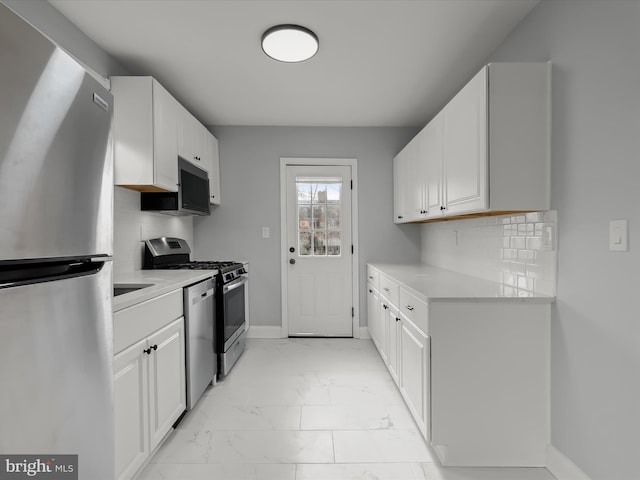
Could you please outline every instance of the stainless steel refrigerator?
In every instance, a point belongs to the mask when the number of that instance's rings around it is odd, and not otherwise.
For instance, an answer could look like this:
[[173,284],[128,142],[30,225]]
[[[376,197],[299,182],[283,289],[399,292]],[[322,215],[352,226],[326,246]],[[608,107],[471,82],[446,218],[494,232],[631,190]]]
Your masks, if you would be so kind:
[[111,130],[112,96],[76,62],[7,8],[0,3],[0,454],[78,454],[79,478],[90,480],[113,480],[114,472],[112,369],[111,257],[113,240],[113,167]]

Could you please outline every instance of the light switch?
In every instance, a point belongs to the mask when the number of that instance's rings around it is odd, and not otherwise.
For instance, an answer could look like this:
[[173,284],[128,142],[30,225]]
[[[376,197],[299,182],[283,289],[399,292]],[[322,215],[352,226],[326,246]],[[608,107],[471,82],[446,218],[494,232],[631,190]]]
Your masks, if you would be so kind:
[[625,219],[621,220],[614,220],[610,221],[610,227],[609,231],[610,243],[609,247],[611,251],[628,251],[628,221]]
[[262,238],[266,239],[269,238],[270,238],[270,227],[262,227]]

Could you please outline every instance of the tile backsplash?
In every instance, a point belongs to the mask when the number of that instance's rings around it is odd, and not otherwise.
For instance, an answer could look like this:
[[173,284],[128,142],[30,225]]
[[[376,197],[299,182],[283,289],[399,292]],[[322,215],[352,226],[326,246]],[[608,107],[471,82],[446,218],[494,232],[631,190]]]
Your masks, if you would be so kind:
[[142,240],[164,236],[173,236],[186,239],[193,249],[193,216],[171,216],[162,214],[140,211],[140,193],[120,187],[115,187],[114,196],[114,275],[140,270],[142,265],[143,245]]
[[506,295],[529,296],[535,294],[555,295],[556,287],[557,255],[557,211],[547,211],[523,214],[488,217],[424,224],[422,228],[422,261],[446,269],[481,278],[499,282]]

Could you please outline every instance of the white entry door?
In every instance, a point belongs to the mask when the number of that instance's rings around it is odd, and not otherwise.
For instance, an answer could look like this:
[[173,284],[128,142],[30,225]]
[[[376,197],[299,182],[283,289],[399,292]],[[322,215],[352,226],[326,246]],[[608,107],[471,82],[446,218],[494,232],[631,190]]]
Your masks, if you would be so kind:
[[286,227],[287,251],[283,253],[286,257],[288,336],[308,336],[353,337],[352,317],[353,297],[352,289],[351,166],[303,165],[288,165],[286,174]]

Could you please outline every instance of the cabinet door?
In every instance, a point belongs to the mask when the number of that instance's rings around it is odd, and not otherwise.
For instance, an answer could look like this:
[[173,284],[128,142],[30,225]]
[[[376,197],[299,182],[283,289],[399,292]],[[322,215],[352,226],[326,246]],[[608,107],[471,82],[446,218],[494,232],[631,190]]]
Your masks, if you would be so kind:
[[386,318],[388,337],[388,367],[392,377],[397,385],[399,382],[399,338],[398,334],[400,318],[399,313],[395,308],[392,307],[387,310],[388,313]]
[[389,305],[384,298],[380,297],[380,313],[379,320],[380,330],[379,334],[380,338],[380,353],[382,358],[386,365],[388,365],[389,342],[389,338],[388,323],[387,318],[389,314]]
[[400,390],[409,408],[425,438],[430,439],[429,416],[430,412],[429,401],[430,365],[429,338],[417,329],[404,315],[400,314],[401,321],[400,336]]
[[184,317],[180,318],[157,332],[148,339],[148,344],[152,351],[149,357],[149,394],[150,448],[153,450],[170,429],[175,421],[186,409],[185,353]]
[[380,302],[378,292],[369,285],[368,287],[367,306],[367,313],[368,329],[371,337],[378,350],[381,350],[380,340],[379,323],[378,318],[380,314]]
[[427,172],[426,165],[423,154],[423,134],[421,131],[407,146],[408,150],[406,184],[406,202],[405,211],[409,221],[419,221],[426,217],[426,202]]
[[193,147],[194,139],[193,141],[192,120],[193,116],[183,106],[179,106],[179,110],[177,116],[177,145],[178,155],[185,160],[192,161],[194,156]]
[[429,218],[435,217],[443,215],[444,199],[443,158],[443,114],[440,113],[424,128],[422,149],[427,171],[426,206],[427,214]]
[[405,198],[406,194],[407,164],[408,152],[406,147],[393,158],[393,182],[394,214],[394,223],[406,223]]
[[207,131],[207,135],[208,155],[210,159],[209,179],[210,183],[210,204],[221,205],[220,180],[219,153],[219,147],[217,138]]
[[144,462],[149,453],[148,424],[148,399],[147,354],[142,352],[146,347],[146,340],[142,340],[121,352],[114,357],[114,406],[115,438],[115,475],[118,480],[130,479]]
[[488,170],[487,147],[488,126],[487,109],[487,68],[485,67],[443,108],[444,120],[444,160],[446,207],[446,214],[458,214],[484,210],[488,208]]
[[209,145],[209,131],[194,117],[192,117],[193,138],[194,142],[193,149],[194,153],[193,158],[193,163],[203,170],[210,172],[211,166],[211,159]]
[[154,162],[154,185],[170,191],[177,191],[178,186],[177,149],[177,122],[178,104],[168,91],[161,86],[157,81],[153,80],[153,138],[154,148],[153,152]]

